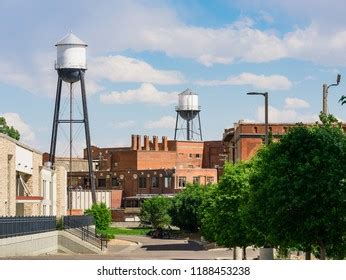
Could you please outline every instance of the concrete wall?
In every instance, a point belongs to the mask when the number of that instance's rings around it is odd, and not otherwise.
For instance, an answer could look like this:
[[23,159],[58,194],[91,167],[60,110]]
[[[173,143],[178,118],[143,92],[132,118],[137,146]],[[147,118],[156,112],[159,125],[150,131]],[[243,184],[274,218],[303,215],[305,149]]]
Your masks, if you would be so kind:
[[78,238],[64,231],[51,231],[53,232],[48,232],[16,237],[0,239],[0,257],[30,256],[34,256],[49,253],[55,253],[58,251],[62,251],[69,254],[96,254],[101,253],[101,250],[90,244],[85,242]]

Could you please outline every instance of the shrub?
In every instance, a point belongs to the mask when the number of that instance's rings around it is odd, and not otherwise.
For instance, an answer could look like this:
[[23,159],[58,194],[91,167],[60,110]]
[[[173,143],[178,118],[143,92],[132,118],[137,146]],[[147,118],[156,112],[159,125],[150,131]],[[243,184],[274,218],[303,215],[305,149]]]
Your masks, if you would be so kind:
[[200,216],[199,214],[201,205],[203,200],[203,196],[207,187],[198,185],[188,185],[183,191],[179,193],[173,198],[172,202],[172,206],[169,213],[172,219],[172,224],[179,227],[180,229],[185,230],[192,232],[197,232],[200,227]]
[[161,196],[158,196],[145,200],[141,206],[139,218],[140,218],[142,224],[147,225],[151,225],[155,229],[164,228],[170,225],[171,219],[168,213],[171,206],[171,199]]
[[91,208],[86,210],[85,213],[93,216],[95,221],[95,225],[97,230],[104,230],[108,228],[111,221],[112,220],[111,215],[110,209],[107,207],[105,203],[101,203],[99,204],[93,204]]

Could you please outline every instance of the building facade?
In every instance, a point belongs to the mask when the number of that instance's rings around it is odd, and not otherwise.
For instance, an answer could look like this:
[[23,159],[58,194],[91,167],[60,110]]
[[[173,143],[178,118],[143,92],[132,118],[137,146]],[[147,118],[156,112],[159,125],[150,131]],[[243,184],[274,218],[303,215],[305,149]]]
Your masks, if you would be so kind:
[[65,214],[66,210],[66,171],[63,167],[59,167],[54,171],[42,165],[42,153],[30,147],[3,134],[0,134],[0,216],[21,216],[44,215],[55,215],[60,216]]
[[[182,189],[189,183],[197,183],[204,185],[216,183],[218,179],[218,173],[222,172],[223,160],[225,159],[219,154],[224,153],[222,141],[180,141],[169,140],[164,136],[160,142],[157,136],[153,136],[151,140],[149,136],[131,135],[131,145],[128,147],[116,148],[100,148],[92,145],[92,153],[95,181],[96,179],[96,189],[101,190],[121,190],[122,201],[124,206],[132,204],[133,202],[152,195],[162,194],[165,195],[172,195]],[[72,159],[72,174],[68,174],[68,184],[73,189],[89,189],[86,156],[86,150],[84,150],[84,159]],[[57,158],[57,164],[63,165],[69,170],[69,159],[65,159]],[[44,158],[48,158],[47,153]]]
[[[225,129],[223,136],[223,141],[226,151],[226,160],[230,162],[236,163],[236,162],[250,159],[254,155],[264,142],[265,132],[265,125],[262,123],[246,123],[242,121],[237,122],[239,123],[235,123],[233,128]],[[292,127],[296,126],[296,123],[270,123],[268,126],[268,131],[273,140],[276,141]],[[343,129],[346,133],[346,124],[343,124]],[[305,125],[311,125],[310,123]]]

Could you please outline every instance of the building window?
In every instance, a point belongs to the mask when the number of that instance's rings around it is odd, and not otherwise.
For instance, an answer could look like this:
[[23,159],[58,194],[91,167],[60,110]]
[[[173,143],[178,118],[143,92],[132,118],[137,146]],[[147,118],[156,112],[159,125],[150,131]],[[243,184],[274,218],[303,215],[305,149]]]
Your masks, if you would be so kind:
[[46,190],[47,192],[46,184],[46,180],[43,180],[43,187],[42,192],[43,190],[43,196],[42,194],[44,200],[45,198],[46,200],[47,196]]
[[46,205],[43,205],[43,216],[46,216]]
[[180,176],[178,182],[178,187],[180,188],[184,188],[186,185],[186,177],[184,176]]
[[53,208],[51,204],[49,207],[49,215],[52,216],[53,216]]
[[112,177],[111,183],[112,187],[120,186],[120,183],[118,177]]
[[49,182],[49,196],[51,201],[53,201],[53,183],[51,182]]
[[288,129],[287,127],[283,127],[284,133],[287,133]]
[[257,135],[258,131],[258,129],[255,125],[254,129],[254,133],[256,133]]
[[93,170],[95,171],[99,171],[99,160],[93,160]]
[[166,188],[170,188],[172,183],[172,177],[165,177],[164,180],[164,187]]
[[200,158],[200,154],[196,154],[196,158]]
[[200,177],[198,176],[194,176],[193,179],[193,184],[200,184]]
[[98,188],[105,188],[106,186],[106,179],[102,178],[99,178],[98,181]]
[[211,184],[214,183],[214,177],[207,177],[207,184]]
[[159,186],[159,178],[157,177],[152,177],[152,188],[158,188]]
[[269,127],[269,132],[272,132],[272,127]]
[[193,156],[194,155],[190,153],[189,156],[189,158],[192,158]]
[[138,180],[139,184],[139,188],[146,188],[146,177],[139,177],[139,182]]

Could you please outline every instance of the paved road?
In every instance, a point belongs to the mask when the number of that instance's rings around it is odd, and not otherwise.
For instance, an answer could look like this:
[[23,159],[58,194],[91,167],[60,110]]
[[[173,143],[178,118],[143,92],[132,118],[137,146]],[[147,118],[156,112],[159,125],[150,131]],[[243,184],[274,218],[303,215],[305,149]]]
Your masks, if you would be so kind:
[[[15,259],[96,259],[156,259],[173,259],[177,260],[194,259],[232,259],[233,255],[232,250],[224,249],[205,250],[204,247],[196,242],[190,241],[186,239],[154,239],[144,236],[117,236],[117,239],[135,242],[133,245],[109,245],[107,251],[99,255],[71,255],[63,254],[49,255],[30,257],[21,257]],[[257,258],[258,252],[251,249],[247,249],[248,259]]]

